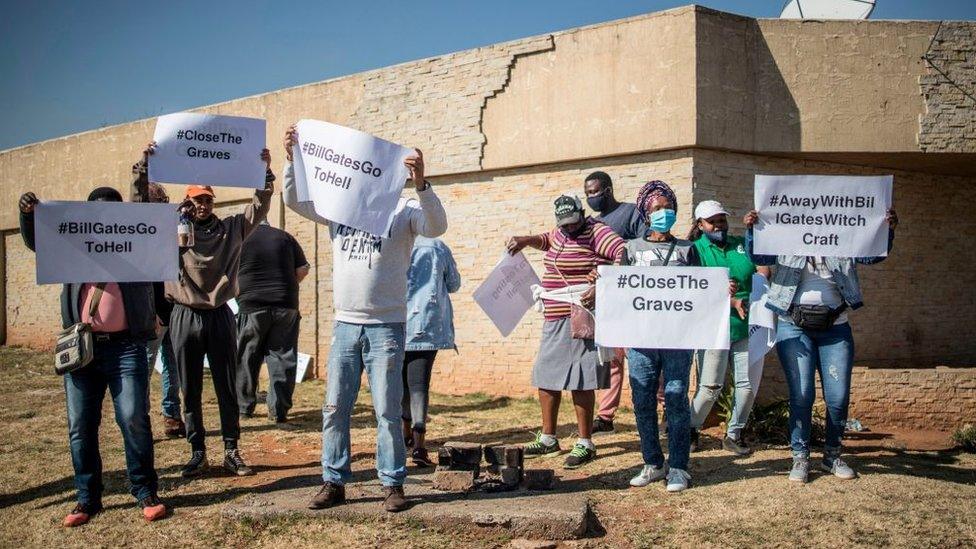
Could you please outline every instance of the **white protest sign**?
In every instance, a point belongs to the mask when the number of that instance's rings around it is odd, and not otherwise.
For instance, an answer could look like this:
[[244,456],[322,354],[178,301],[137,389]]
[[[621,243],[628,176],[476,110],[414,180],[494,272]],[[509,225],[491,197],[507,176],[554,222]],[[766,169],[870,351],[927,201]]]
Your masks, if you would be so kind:
[[481,285],[473,293],[474,299],[499,330],[503,337],[507,337],[534,303],[531,287],[540,284],[540,280],[532,267],[521,252],[514,255],[505,254]]
[[305,375],[311,359],[310,355],[304,353],[298,352],[297,355],[296,380],[297,383],[301,383],[305,379]]
[[156,149],[149,163],[149,179],[154,182],[254,188],[263,189],[265,185],[266,166],[259,156],[266,145],[266,121],[262,119],[189,113],[178,113],[158,117],[153,139],[156,143]]
[[764,361],[766,354],[775,346],[776,334],[776,314],[765,306],[768,299],[768,281],[763,275],[756,273],[752,275],[752,290],[750,296],[748,336],[748,342],[749,362],[750,366]]
[[37,284],[100,282],[136,282],[176,280],[178,276],[177,224],[178,216],[176,208],[167,204],[94,202],[41,202],[35,209],[35,239]]
[[888,226],[885,219],[892,202],[892,176],[775,176],[757,175],[755,179],[755,207],[760,217],[754,228],[754,253],[762,255],[789,255],[843,257],[874,257],[887,255]]
[[706,267],[680,267],[600,266],[596,289],[596,344],[606,347],[672,349],[729,349],[729,274],[726,268]]
[[302,120],[297,123],[298,142],[294,149],[296,190],[299,201],[312,201],[317,214],[333,222],[355,228],[376,236],[387,235],[401,194],[410,173],[403,163],[408,156],[415,154],[414,150],[346,127],[315,120]]

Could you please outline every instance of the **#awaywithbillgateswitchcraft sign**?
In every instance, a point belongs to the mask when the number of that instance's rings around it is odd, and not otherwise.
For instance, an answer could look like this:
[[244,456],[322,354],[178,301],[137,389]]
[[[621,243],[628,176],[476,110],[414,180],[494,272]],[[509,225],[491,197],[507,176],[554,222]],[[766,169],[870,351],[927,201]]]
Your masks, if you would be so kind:
[[333,222],[355,228],[376,236],[387,236],[401,194],[410,173],[403,163],[408,156],[415,154],[414,150],[353,129],[318,120],[302,120],[297,123],[298,141],[293,151],[297,198],[299,202],[312,201],[317,214]]
[[192,113],[178,113],[158,117],[153,139],[156,143],[156,149],[149,163],[149,178],[151,182],[253,188],[263,189],[265,185],[266,166],[259,156],[266,145],[266,121],[262,119]]
[[754,199],[759,218],[754,227],[754,253],[761,255],[787,255],[841,257],[874,257],[887,255],[888,233],[887,212],[892,202],[892,176],[778,176],[756,175]]
[[525,314],[534,304],[532,286],[540,284],[540,280],[532,267],[521,252],[513,255],[506,253],[480,286],[473,292],[473,298],[495,325],[503,337],[507,337],[519,323]]
[[158,204],[102,202],[63,202],[51,201],[38,204],[35,211],[35,234],[37,284],[104,282],[138,282],[176,280],[178,276],[178,259],[177,236],[178,213],[172,205]]
[[683,349],[728,349],[730,304],[728,269],[713,267],[689,267],[599,266],[596,287],[595,342],[603,347],[630,348]]

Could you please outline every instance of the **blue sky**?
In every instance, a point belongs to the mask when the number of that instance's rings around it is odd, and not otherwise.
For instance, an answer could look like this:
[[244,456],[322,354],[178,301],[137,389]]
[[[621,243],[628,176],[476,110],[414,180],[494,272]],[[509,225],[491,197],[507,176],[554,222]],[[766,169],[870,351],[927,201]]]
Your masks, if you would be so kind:
[[[297,0],[270,2],[212,0],[195,2],[177,0],[157,2],[113,1],[3,1],[0,5],[0,150],[68,134],[417,59],[513,39],[685,5],[687,1],[575,0],[410,1],[364,0],[349,2]],[[879,0],[873,19],[976,19],[976,0]],[[757,17],[777,17],[785,0],[698,0],[711,8]]]

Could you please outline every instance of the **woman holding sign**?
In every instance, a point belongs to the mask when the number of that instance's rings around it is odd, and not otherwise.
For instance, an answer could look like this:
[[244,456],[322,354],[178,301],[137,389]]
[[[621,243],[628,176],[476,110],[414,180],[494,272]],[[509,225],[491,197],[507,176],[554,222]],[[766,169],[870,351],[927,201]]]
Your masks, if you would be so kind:
[[[824,452],[821,468],[841,479],[852,479],[856,477],[854,470],[841,459],[841,442],[847,419],[854,351],[853,338],[846,311],[863,305],[856,264],[873,264],[883,261],[885,257],[860,258],[797,256],[765,256],[752,254],[753,227],[760,217],[753,209],[743,219],[747,228],[746,247],[756,265],[777,265],[769,287],[767,307],[778,314],[776,347],[789,389],[790,419],[790,434],[793,463],[789,477],[790,481],[807,482],[809,470],[809,448],[813,406],[815,398],[815,375],[819,372],[827,413]],[[890,252],[897,220],[895,210],[889,210],[887,218],[889,225],[888,247]]]
[[[563,195],[555,200],[556,228],[547,233],[512,237],[507,244],[508,252],[514,255],[527,246],[546,252],[544,257],[545,271],[542,281],[545,320],[540,348],[532,373],[532,385],[538,388],[542,412],[542,432],[524,450],[526,458],[555,455],[561,452],[555,432],[562,390],[571,391],[580,437],[565,461],[565,468],[576,469],[596,458],[595,447],[591,440],[596,389],[608,389],[610,381],[609,363],[601,359],[592,334],[573,333],[571,316],[585,315],[592,319],[582,308],[592,309],[595,297],[594,282],[598,265],[619,264],[626,243],[606,225],[585,216],[579,199]],[[581,288],[580,306],[567,301],[545,298],[573,288]]]
[[[632,397],[644,464],[640,473],[629,481],[631,486],[642,487],[666,478],[669,493],[687,489],[691,477],[687,471],[690,451],[690,412],[688,396],[692,351],[680,349],[629,349],[627,354]],[[676,221],[677,201],[673,190],[663,181],[650,181],[642,187],[637,196],[637,210],[643,224],[649,228],[645,238],[628,241],[623,264],[642,266],[700,266],[698,251],[692,242],[675,238],[670,231]],[[665,413],[668,429],[668,459],[666,463],[659,440],[657,405],[657,392],[662,375],[664,379]]]

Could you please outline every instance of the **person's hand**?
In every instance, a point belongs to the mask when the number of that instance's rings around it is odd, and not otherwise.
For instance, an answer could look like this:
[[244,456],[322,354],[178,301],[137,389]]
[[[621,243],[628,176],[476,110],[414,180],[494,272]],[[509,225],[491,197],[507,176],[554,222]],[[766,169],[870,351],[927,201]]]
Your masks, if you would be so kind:
[[512,236],[506,244],[506,249],[510,255],[515,255],[527,246],[527,239],[523,237]]
[[729,292],[730,296],[734,296],[738,291],[738,283],[734,279],[730,279],[729,282]]
[[28,214],[33,213],[35,208],[39,201],[35,194],[31,192],[28,192],[23,194],[20,198],[19,203],[19,208],[22,213]]
[[596,290],[595,286],[590,286],[580,297],[580,302],[583,307],[590,310],[594,309],[595,305],[595,296]]
[[895,230],[898,224],[898,219],[897,214],[894,209],[888,209],[886,219],[889,225],[890,229]]
[[132,174],[139,175],[147,173],[149,160],[149,157],[155,153],[156,145],[156,141],[150,141],[142,153],[142,160],[132,165]]
[[410,176],[417,190],[419,191],[424,189],[426,184],[424,177],[425,170],[423,155],[422,151],[419,149],[414,149],[417,154],[409,156],[404,160],[404,163],[410,171]]
[[739,299],[733,298],[731,301],[731,306],[737,313],[741,319],[746,320],[748,313],[747,304],[747,300],[743,299]]
[[191,218],[192,219],[195,214],[195,206],[191,199],[185,199],[178,207],[178,212],[181,214]]
[[270,150],[266,148],[263,148],[260,157],[262,161],[264,161],[266,165],[266,169],[270,170],[272,158],[271,157]]
[[288,162],[293,162],[293,148],[298,142],[298,133],[294,124],[286,130],[283,142],[286,154],[286,158]]
[[744,216],[743,221],[744,225],[748,228],[751,229],[756,222],[757,222],[759,218],[758,214],[756,210],[751,210]]

